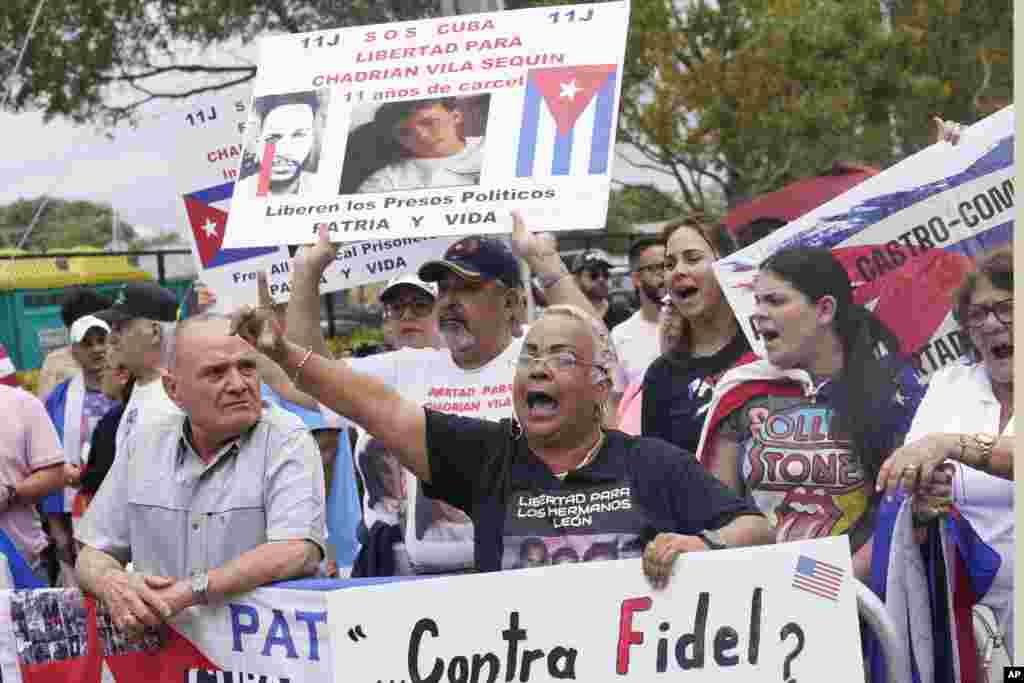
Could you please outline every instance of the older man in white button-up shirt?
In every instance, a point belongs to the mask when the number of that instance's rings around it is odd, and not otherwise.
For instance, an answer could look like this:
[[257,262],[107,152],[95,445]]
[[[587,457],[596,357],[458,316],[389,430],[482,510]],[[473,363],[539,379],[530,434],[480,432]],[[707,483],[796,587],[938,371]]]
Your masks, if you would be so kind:
[[[239,337],[230,335],[226,319],[192,319],[179,325],[173,366],[164,381],[169,397],[183,409],[184,415],[167,417],[132,433],[88,510],[75,537],[84,544],[76,567],[81,585],[105,602],[119,627],[136,634],[186,607],[249,590],[266,583],[313,574],[324,554],[324,480],[316,443],[299,418],[261,403],[255,351]],[[123,563],[132,560],[136,573],[125,573]]]

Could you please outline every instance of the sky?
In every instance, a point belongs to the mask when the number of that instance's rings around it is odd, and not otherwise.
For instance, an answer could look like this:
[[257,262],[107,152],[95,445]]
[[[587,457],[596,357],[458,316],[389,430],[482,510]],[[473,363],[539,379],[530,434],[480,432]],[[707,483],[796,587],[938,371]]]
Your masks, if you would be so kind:
[[84,199],[113,206],[121,218],[150,236],[173,229],[179,221],[177,201],[174,191],[179,185],[168,177],[168,160],[172,157],[175,141],[164,136],[147,135],[145,130],[118,129],[112,141],[93,127],[76,126],[58,119],[45,124],[41,115],[33,113],[0,114],[0,126],[8,142],[7,153],[0,158],[0,205],[22,198],[35,198],[44,194],[63,199]]

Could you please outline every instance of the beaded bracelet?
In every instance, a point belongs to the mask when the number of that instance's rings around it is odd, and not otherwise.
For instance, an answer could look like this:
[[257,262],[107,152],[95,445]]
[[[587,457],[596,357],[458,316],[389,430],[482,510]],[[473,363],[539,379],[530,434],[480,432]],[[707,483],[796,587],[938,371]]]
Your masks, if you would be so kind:
[[313,353],[313,349],[309,348],[300,362],[297,366],[294,375],[293,379],[293,383],[298,384],[299,376],[302,369],[305,364]]

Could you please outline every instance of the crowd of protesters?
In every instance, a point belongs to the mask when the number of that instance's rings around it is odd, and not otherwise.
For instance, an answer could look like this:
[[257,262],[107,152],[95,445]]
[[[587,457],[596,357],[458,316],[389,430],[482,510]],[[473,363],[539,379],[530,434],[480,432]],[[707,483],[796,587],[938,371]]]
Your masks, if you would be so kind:
[[[668,584],[678,554],[843,535],[849,537],[855,576],[883,593],[872,573],[894,532],[875,523],[893,493],[909,493],[916,543],[922,547],[954,505],[1003,560],[985,603],[1000,634],[1012,634],[1013,520],[1013,265],[1006,250],[980,256],[950,303],[964,336],[964,358],[934,374],[925,394],[907,349],[876,315],[857,303],[847,270],[827,248],[783,248],[761,263],[755,280],[753,325],[764,342],[765,356],[755,356],[710,266],[736,247],[724,228],[701,216],[680,219],[632,247],[628,260],[639,307],[632,313],[609,301],[610,258],[588,249],[566,267],[551,236],[533,235],[516,213],[510,241],[475,235],[455,242],[442,257],[387,283],[380,294],[388,351],[358,358],[333,358],[321,333],[319,282],[338,252],[325,233],[295,254],[288,305],[272,303],[265,278],[259,278],[261,306],[241,308],[229,319],[208,313],[216,294],[200,287],[186,314],[173,293],[153,283],[128,283],[111,299],[83,287],[68,292],[61,310],[71,344],[45,358],[38,396],[0,385],[5,418],[1,423],[0,544],[17,587],[79,586],[101,598],[124,630],[137,634],[184,609],[278,580],[307,576],[398,576],[493,571],[604,559],[642,558],[643,571],[656,588]],[[579,500],[581,492],[590,504],[585,529],[538,503]],[[526,262],[545,307],[529,321],[521,262]]]

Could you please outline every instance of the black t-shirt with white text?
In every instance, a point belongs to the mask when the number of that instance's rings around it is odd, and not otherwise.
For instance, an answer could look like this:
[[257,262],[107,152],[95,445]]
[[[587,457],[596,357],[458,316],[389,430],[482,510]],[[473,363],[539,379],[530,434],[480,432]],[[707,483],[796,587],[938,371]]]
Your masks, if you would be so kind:
[[722,375],[751,350],[745,335],[740,330],[723,349],[710,356],[694,356],[690,354],[666,354],[655,360],[648,368],[643,380],[641,430],[642,436],[660,438],[690,453],[695,453],[713,393],[714,386]]
[[423,487],[428,496],[450,503],[470,515],[475,525],[475,560],[479,572],[582,561],[639,557],[644,547],[657,533],[670,532],[691,535],[726,525],[739,515],[760,513],[707,472],[693,456],[662,442],[611,431],[592,462],[560,479],[528,448],[525,438],[513,438],[508,419],[495,423],[426,410],[427,446],[432,483]]

